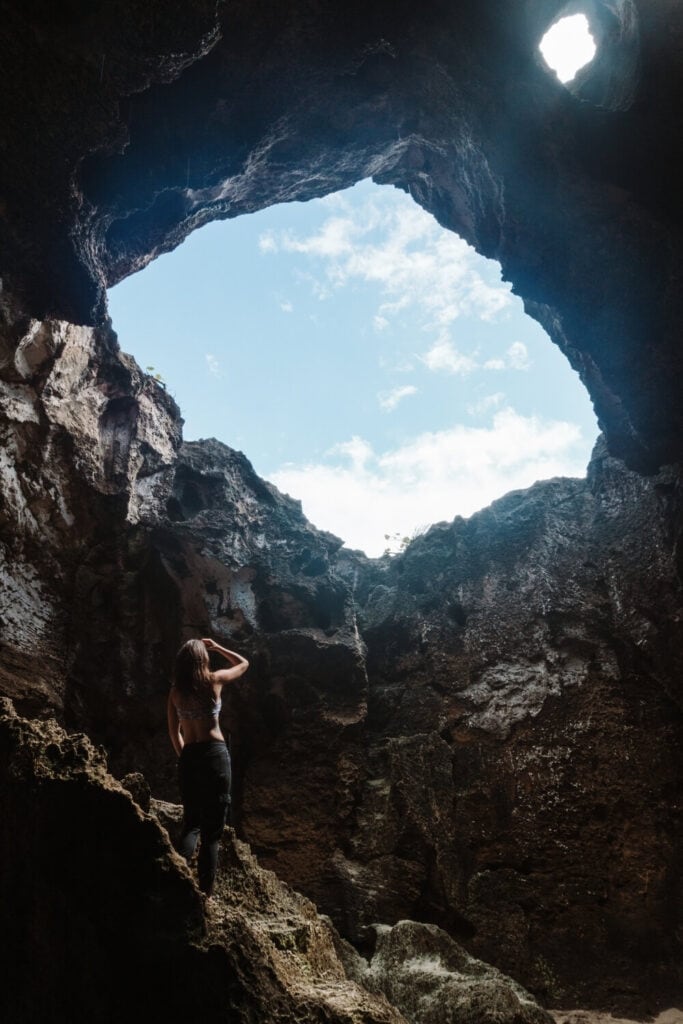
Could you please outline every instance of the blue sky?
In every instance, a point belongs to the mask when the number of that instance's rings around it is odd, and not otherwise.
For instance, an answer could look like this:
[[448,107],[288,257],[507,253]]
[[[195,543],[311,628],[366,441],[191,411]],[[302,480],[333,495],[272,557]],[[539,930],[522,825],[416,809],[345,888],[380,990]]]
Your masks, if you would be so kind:
[[206,227],[110,292],[110,312],[123,349],[160,373],[183,411],[186,439],[213,436],[246,453],[260,474],[301,501],[310,521],[375,556],[386,548],[385,534],[407,536],[431,523],[471,513],[507,491],[553,475],[583,475],[598,430],[589,399],[575,372],[501,279],[499,266],[481,257],[398,190],[363,182],[348,191],[304,204],[292,203]]

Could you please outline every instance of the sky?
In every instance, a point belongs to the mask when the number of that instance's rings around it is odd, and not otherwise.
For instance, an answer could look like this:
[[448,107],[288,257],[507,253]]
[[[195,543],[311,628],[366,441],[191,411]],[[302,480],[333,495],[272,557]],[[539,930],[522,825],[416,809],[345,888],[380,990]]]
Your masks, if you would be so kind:
[[314,524],[375,557],[436,522],[469,515],[505,493],[556,475],[583,476],[597,432],[593,409],[578,376],[502,279],[499,265],[482,257],[399,190],[365,181],[346,191],[306,203],[293,203],[201,228],[172,253],[163,256],[109,291],[110,314],[122,348],[161,377],[183,411],[185,439],[215,437],[247,455],[258,473],[303,503],[303,511]]
[[588,20],[582,13],[558,20],[544,36],[538,46],[548,66],[555,71],[560,81],[564,83],[572,80],[578,70],[592,60],[596,51],[596,45],[592,36]]

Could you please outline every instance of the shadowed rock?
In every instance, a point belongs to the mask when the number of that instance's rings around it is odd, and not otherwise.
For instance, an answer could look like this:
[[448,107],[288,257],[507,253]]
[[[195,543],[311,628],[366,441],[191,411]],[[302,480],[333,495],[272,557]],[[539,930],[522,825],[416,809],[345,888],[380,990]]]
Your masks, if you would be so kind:
[[230,1022],[272,1021],[276,1024],[404,1024],[404,1018],[385,1001],[348,980],[334,949],[332,927],[318,917],[312,904],[285,887],[271,873],[260,870],[246,847],[227,838],[222,852],[220,885],[215,903],[205,916],[200,894],[156,819],[143,813],[107,771],[105,759],[84,736],[68,736],[54,722],[32,723],[17,717],[8,699],[1,699],[0,710],[0,844],[3,867],[0,898],[10,926],[3,944],[3,964],[10,981],[1,992],[4,1021],[118,1021],[122,1019],[211,1020]]

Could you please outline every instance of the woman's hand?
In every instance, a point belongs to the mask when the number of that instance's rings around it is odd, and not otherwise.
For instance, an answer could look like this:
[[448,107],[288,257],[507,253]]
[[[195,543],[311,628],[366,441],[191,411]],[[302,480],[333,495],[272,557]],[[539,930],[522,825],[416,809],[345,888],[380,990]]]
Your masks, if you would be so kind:
[[212,676],[215,682],[222,684],[233,681],[238,678],[246,671],[249,666],[248,660],[241,655],[220,645],[210,638],[207,638],[202,640],[208,652],[215,651],[229,661],[232,666],[230,669],[213,672]]

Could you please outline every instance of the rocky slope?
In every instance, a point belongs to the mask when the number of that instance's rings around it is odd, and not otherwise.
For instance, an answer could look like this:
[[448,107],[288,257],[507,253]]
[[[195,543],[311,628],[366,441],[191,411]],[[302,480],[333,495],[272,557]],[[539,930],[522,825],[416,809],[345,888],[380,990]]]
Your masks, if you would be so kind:
[[[415,973],[401,957],[390,965],[384,956],[382,977],[372,963],[372,992],[353,979],[362,973],[361,959],[351,951],[355,967],[348,974],[336,951],[344,945],[329,922],[318,915],[313,905],[257,866],[247,847],[227,832],[223,843],[216,896],[205,908],[184,862],[173,850],[165,827],[172,829],[181,808],[155,802],[147,814],[107,772],[105,759],[84,736],[68,735],[52,722],[39,724],[18,717],[8,699],[0,701],[0,844],[2,848],[2,904],[12,924],[3,946],[3,966],[12,983],[4,985],[0,999],[5,1021],[158,1019],[177,1021],[210,1018],[227,1022],[271,1021],[275,1024],[406,1024],[406,1018],[384,998],[383,990],[409,983]],[[457,987],[457,1004],[463,1019],[495,1020],[503,1024],[548,1024],[552,1020],[517,984],[452,947],[445,935],[430,934],[431,954],[457,960],[464,984]],[[415,1024],[446,1020],[449,997],[422,982],[424,1007],[409,1016]],[[423,945],[409,938],[404,944],[420,963]],[[404,932],[421,927],[405,921]]]

